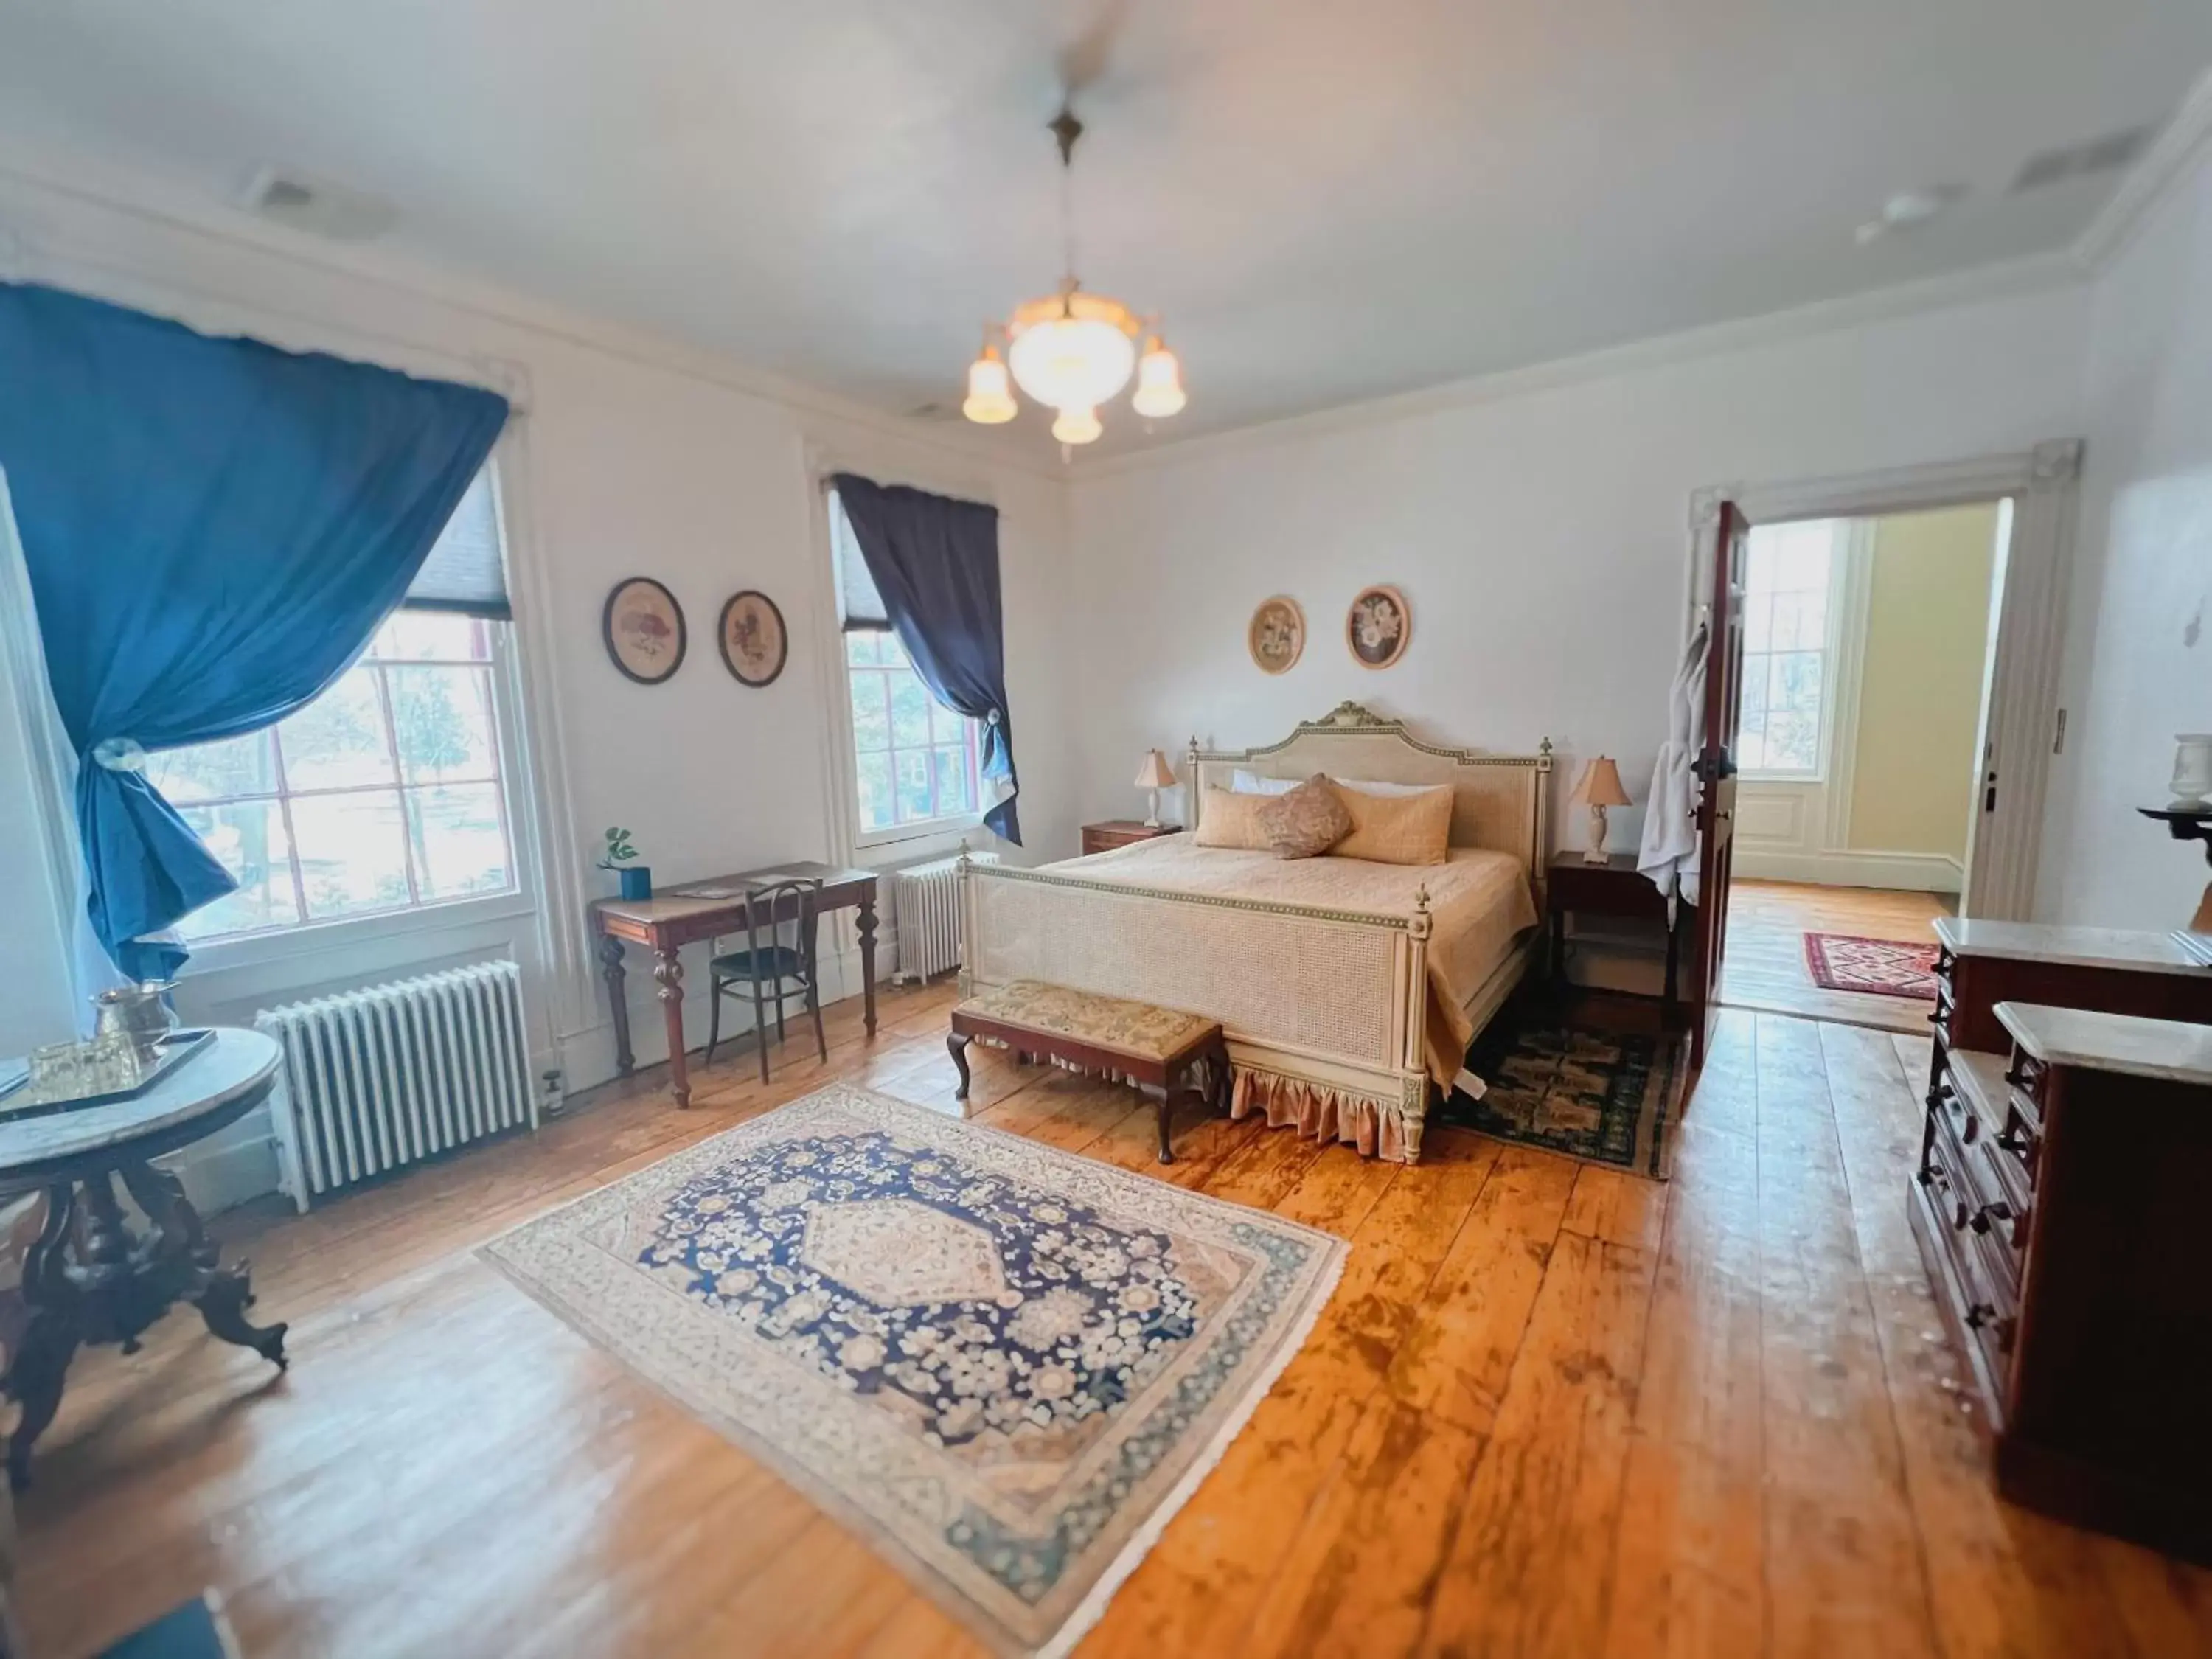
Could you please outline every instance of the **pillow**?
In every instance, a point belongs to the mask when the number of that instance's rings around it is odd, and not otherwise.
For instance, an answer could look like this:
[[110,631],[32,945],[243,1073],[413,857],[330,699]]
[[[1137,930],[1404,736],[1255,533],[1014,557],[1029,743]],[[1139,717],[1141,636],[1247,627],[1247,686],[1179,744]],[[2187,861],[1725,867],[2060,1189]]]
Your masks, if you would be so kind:
[[1204,791],[1199,822],[1193,842],[1197,847],[1243,850],[1270,850],[1268,841],[1257,819],[1261,809],[1270,803],[1270,797],[1250,793],[1237,793],[1208,786]]
[[1334,855],[1398,865],[1432,865],[1446,863],[1454,793],[1446,786],[1401,797],[1368,794],[1338,784],[1334,791],[1352,820],[1352,830],[1331,849]]
[[1368,781],[1333,778],[1332,781],[1340,787],[1371,796],[1384,797],[1403,797],[1425,793],[1432,789],[1449,789],[1449,785],[1407,784],[1379,781]]
[[1302,787],[1299,780],[1263,777],[1247,769],[1238,769],[1232,772],[1230,788],[1231,793],[1278,798]]
[[1352,828],[1352,817],[1324,776],[1318,774],[1285,794],[1266,798],[1255,817],[1273,854],[1279,859],[1308,859],[1325,853]]

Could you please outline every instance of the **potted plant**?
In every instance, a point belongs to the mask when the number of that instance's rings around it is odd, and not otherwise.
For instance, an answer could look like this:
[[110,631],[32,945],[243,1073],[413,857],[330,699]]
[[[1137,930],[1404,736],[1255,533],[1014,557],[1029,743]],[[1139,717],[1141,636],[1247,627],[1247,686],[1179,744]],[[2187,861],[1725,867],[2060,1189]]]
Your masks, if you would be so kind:
[[605,852],[596,867],[617,872],[620,884],[619,896],[625,900],[647,900],[652,897],[651,872],[649,866],[629,863],[639,856],[627,829],[610,828],[605,833]]

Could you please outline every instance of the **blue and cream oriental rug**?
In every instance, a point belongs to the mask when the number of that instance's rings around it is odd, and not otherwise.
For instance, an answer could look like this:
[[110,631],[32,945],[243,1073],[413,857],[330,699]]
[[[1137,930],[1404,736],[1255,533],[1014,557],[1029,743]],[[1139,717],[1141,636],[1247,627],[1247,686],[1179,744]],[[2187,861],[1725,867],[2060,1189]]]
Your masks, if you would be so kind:
[[486,1246],[484,1254],[546,1304],[860,1532],[937,1602],[1005,1655],[1062,1654],[1075,1644],[1222,1453],[1310,1330],[1340,1275],[1347,1246],[1325,1233],[841,1084],[794,1102],[526,1224]]

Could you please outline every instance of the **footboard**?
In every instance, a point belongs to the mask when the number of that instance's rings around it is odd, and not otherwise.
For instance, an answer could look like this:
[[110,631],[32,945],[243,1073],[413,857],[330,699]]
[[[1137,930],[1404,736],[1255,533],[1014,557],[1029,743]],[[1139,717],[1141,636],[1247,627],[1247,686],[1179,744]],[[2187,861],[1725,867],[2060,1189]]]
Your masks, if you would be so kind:
[[1430,1085],[1424,1061],[1429,917],[1345,912],[1103,883],[1073,876],[970,863],[963,866],[963,995],[1024,978],[1174,1007],[1221,1021],[1238,1072],[1267,1073],[1370,1103],[1396,1130],[1384,1138],[1417,1158]]

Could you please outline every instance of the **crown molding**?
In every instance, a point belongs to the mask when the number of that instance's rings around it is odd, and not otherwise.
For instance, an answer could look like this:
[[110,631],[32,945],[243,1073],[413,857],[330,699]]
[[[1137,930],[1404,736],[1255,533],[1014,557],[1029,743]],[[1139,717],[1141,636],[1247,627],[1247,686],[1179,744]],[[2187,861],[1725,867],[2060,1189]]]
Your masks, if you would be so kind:
[[1423,416],[1794,341],[1857,326],[1966,305],[2085,286],[2089,277],[2068,252],[2062,252],[1996,263],[1775,312],[1652,337],[1585,353],[1169,442],[1140,451],[1075,462],[1067,474],[1073,483],[1261,448],[1299,439],[1390,425]]
[[2108,267],[2135,240],[2170,193],[2188,176],[2196,162],[2212,145],[2212,69],[2203,74],[2150,147],[2127,173],[2071,246],[2071,258],[2083,271],[2095,275]]
[[[80,155],[30,155],[12,148],[0,156],[0,277],[64,281],[70,268],[109,274],[174,293],[198,295],[236,308],[265,309],[183,281],[174,270],[146,260],[122,260],[72,234],[52,209],[91,209],[233,249],[247,251],[343,281],[372,284],[461,313],[779,404],[799,415],[833,420],[897,441],[955,456],[969,465],[1060,481],[1066,473],[1056,458],[1030,457],[990,441],[970,441],[964,427],[927,428],[866,404],[664,334],[577,310],[385,248],[333,245],[126,167]],[[528,374],[510,357],[472,359],[477,378],[526,391]],[[342,319],[302,314],[304,322],[345,328]],[[27,194],[34,198],[27,209],[6,199]]]

